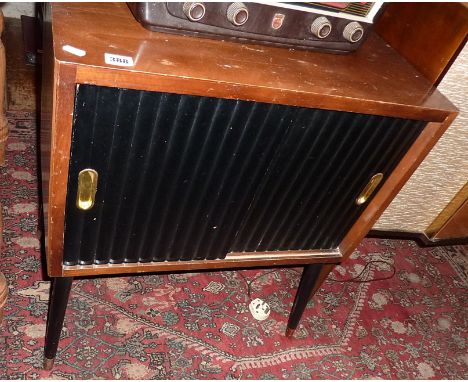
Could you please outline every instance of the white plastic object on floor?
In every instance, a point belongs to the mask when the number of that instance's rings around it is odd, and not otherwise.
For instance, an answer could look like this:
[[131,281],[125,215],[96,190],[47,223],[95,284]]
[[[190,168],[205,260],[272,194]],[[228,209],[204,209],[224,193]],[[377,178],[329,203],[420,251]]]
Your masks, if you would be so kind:
[[271,311],[269,305],[264,301],[258,298],[255,299],[250,302],[249,307],[249,308],[252,315],[255,319],[261,321],[267,319],[269,316]]

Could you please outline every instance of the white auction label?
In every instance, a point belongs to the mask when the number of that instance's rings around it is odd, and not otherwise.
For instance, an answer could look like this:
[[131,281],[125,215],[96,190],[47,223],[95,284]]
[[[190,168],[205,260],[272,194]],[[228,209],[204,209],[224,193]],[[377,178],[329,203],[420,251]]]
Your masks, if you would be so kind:
[[123,66],[127,67],[134,66],[133,58],[128,56],[119,55],[107,53],[105,53],[105,63],[112,65]]

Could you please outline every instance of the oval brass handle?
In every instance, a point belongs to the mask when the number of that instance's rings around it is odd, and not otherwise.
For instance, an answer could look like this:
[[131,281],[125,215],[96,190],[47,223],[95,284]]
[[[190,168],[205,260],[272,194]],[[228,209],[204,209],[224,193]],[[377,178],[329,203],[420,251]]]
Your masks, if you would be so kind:
[[94,204],[95,200],[95,196],[97,189],[98,173],[93,169],[83,169],[78,176],[78,186],[76,204],[79,209],[84,210],[88,210],[92,208]]
[[365,203],[369,198],[382,180],[383,179],[383,175],[382,173],[378,173],[373,176],[364,188],[356,199],[355,201],[357,205],[361,205]]

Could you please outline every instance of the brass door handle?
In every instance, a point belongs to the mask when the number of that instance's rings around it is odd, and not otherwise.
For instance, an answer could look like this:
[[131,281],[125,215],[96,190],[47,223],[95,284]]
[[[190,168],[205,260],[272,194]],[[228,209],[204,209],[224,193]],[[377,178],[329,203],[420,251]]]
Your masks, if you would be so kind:
[[94,204],[95,200],[95,196],[97,189],[98,173],[93,169],[83,169],[78,176],[78,187],[77,192],[76,205],[79,209],[84,210],[88,210],[92,208]]
[[357,205],[361,205],[365,203],[373,193],[382,180],[384,175],[382,173],[378,173],[373,176],[372,177],[364,188],[356,199],[355,201]]

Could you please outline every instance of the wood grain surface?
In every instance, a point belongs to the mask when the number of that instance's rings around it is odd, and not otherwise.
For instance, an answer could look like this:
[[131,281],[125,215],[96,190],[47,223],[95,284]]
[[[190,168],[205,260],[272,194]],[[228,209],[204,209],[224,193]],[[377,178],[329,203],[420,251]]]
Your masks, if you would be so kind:
[[[58,3],[53,6],[53,26],[55,57],[59,62],[78,64],[78,81],[83,82],[111,86],[115,85],[149,90],[178,91],[189,94],[248,99],[312,107],[440,121],[445,119],[447,110],[454,110],[453,105],[431,86],[430,82],[401,57],[378,36],[374,33],[356,53],[345,55],[340,55],[261,46],[174,35],[148,31],[135,20],[125,3]],[[105,64],[104,53],[110,53],[131,57],[135,65],[127,68]],[[81,58],[62,49],[66,45],[82,49],[87,53]]]
[[332,251],[286,251],[273,253],[261,252],[255,252],[239,254],[227,254],[226,259],[216,260],[171,261],[162,262],[115,264],[71,266],[63,266],[63,276],[99,275],[158,272],[174,272],[187,271],[192,272],[198,270],[217,270],[237,268],[269,267],[314,264],[331,264],[332,266],[341,262],[342,256],[338,250]]
[[439,240],[441,239],[464,238],[468,238],[468,200],[466,200],[463,205],[459,208],[436,235],[434,238]]
[[376,24],[376,32],[422,73],[431,83],[438,84],[458,54],[466,43],[468,31],[468,3],[456,2],[415,2],[411,3],[400,2],[387,4],[384,12]]
[[432,239],[439,240],[459,238],[468,238],[468,181],[433,221],[427,229],[425,233]]
[[70,155],[71,131],[73,112],[75,88],[75,80],[76,66],[62,64],[54,67],[54,82],[56,86],[53,93],[53,106],[51,140],[50,177],[48,194],[49,194],[47,242],[47,246],[48,262],[47,263],[49,276],[56,275],[61,273],[63,253],[63,245],[65,214],[65,210],[68,174],[68,167]]

